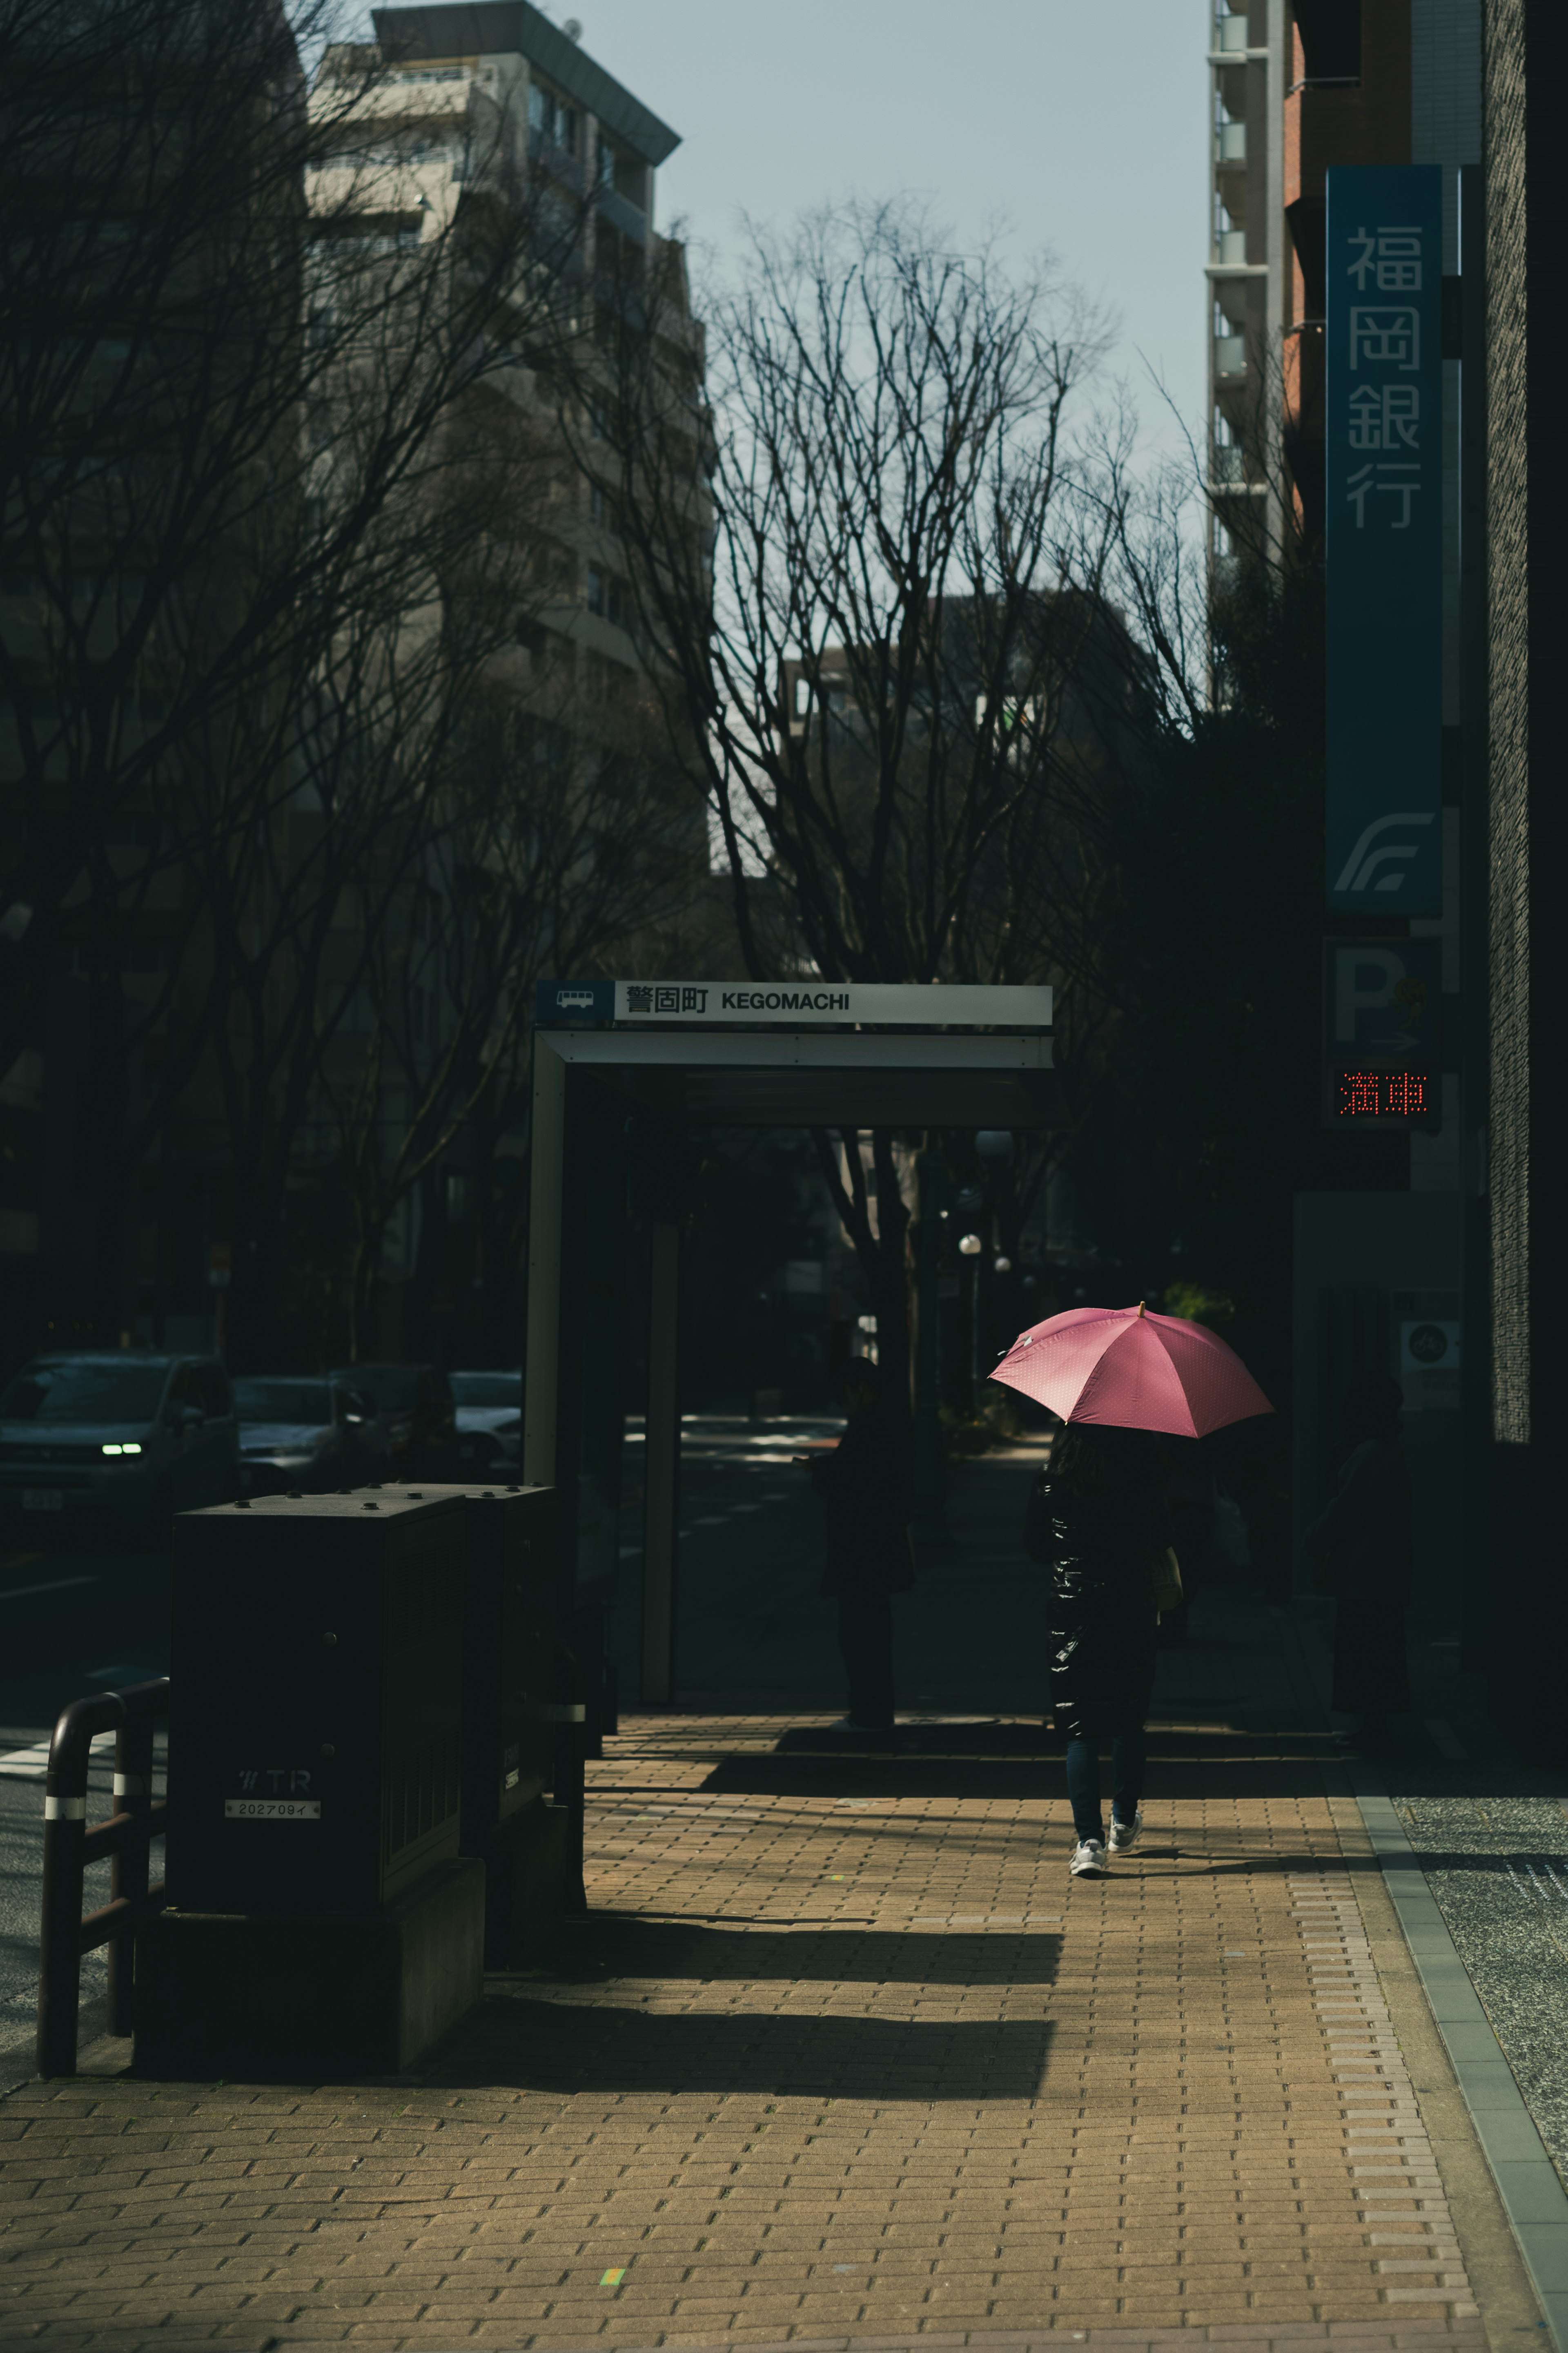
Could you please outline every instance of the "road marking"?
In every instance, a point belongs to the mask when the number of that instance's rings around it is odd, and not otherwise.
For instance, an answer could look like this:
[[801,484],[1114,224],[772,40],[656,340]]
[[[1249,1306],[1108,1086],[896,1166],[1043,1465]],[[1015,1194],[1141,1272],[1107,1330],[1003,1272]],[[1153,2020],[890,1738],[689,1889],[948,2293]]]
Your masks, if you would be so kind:
[[[43,1778],[47,1775],[51,1740],[47,1738],[28,1746],[0,1755],[0,1778]],[[93,1752],[112,1747],[116,1736],[112,1729],[94,1736],[90,1745]]]
[[0,1590],[0,1602],[38,1594],[63,1590],[68,1588],[89,1585],[100,1580],[90,1576],[78,1576],[17,1588]]

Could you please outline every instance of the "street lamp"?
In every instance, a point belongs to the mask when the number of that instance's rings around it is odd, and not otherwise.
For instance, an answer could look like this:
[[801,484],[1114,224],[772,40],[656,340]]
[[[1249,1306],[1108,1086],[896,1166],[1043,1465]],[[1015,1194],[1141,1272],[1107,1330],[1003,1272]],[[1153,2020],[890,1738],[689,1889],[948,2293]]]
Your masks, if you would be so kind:
[[979,1362],[978,1329],[980,1300],[979,1293],[980,1271],[978,1261],[984,1246],[980,1235],[971,1231],[961,1237],[958,1245],[960,1254],[971,1261],[969,1290],[969,1398],[971,1414],[978,1411]]

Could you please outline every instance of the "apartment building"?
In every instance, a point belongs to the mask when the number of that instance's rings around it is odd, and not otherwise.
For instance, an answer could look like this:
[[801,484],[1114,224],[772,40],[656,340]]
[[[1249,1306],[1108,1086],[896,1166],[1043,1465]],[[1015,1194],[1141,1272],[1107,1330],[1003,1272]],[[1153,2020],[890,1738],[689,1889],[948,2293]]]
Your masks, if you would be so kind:
[[[644,838],[648,869],[688,861],[705,885],[707,838],[700,803],[673,767],[653,692],[607,436],[623,334],[693,393],[702,383],[703,339],[689,307],[681,247],[656,232],[657,176],[678,135],[582,49],[574,25],[562,29],[525,0],[375,10],[374,47],[328,50],[311,101],[324,127],[310,179],[312,211],[369,255],[385,255],[395,288],[400,256],[443,246],[460,261],[467,239],[487,245],[494,300],[479,325],[482,363],[453,412],[453,432],[522,454],[498,504],[470,520],[500,565],[493,586],[514,623],[491,648],[474,685],[491,733],[494,796],[503,807],[526,771],[548,768],[559,781],[551,806],[570,820],[596,798]],[[388,1230],[375,1322],[381,1348],[440,1347],[458,1334],[431,1328],[427,1296],[434,1290],[442,1317],[460,1319],[502,1271],[473,1227],[472,1205],[487,1199],[489,1169],[526,1149],[523,1134],[455,1138],[433,1201],[436,1224],[451,1226],[447,1198],[466,1203],[470,1232],[431,1248],[430,1219],[411,1198]],[[397,1106],[421,1094],[423,1068],[441,1053],[426,1018],[425,1040],[404,1052],[406,1083],[387,1089],[386,1148],[396,1149]],[[322,1094],[341,1101],[364,1048],[346,1028],[323,1071]],[[347,356],[325,442],[351,426],[355,369]],[[437,602],[409,617],[409,632],[450,628]],[[522,828],[551,828],[530,794]],[[700,480],[695,429],[687,453],[690,478]],[[518,1033],[507,1050],[520,1068],[526,1039]],[[492,851],[506,856],[504,816]],[[623,804],[616,778],[634,780]]]
[[[477,0],[477,4],[376,9],[373,20],[385,78],[367,94],[366,109],[384,137],[383,154],[400,183],[395,200],[401,226],[436,236],[449,223],[466,182],[476,175],[531,191],[538,216],[531,235],[542,258],[586,288],[626,291],[657,275],[664,290],[683,286],[683,256],[655,229],[658,172],[679,142],[676,133],[582,48],[574,18],[559,26],[526,0]],[[580,672],[600,699],[614,688],[616,670],[640,667],[634,638],[632,593],[606,502],[585,490],[558,523],[552,554],[560,594],[538,617],[542,625],[574,645]],[[541,389],[521,366],[507,386],[519,404],[539,406]],[[688,312],[684,323],[694,372],[701,375],[700,333]],[[363,149],[348,160],[363,171]],[[559,249],[547,249],[553,226]]]

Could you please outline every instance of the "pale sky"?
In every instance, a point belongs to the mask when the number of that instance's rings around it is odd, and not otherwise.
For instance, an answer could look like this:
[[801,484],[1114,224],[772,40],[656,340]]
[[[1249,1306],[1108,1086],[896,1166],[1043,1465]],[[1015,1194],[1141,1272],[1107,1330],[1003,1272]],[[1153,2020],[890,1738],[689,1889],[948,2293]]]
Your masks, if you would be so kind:
[[980,0],[939,8],[929,0],[791,0],[786,7],[744,0],[551,0],[553,20],[582,19],[584,48],[681,134],[682,143],[659,174],[658,227],[683,215],[693,243],[732,252],[741,211],[775,222],[834,197],[921,192],[962,238],[977,237],[990,219],[1005,219],[1020,251],[1053,248],[1065,272],[1121,312],[1122,333],[1112,365],[1132,386],[1147,439],[1173,450],[1179,438],[1147,376],[1146,357],[1194,428],[1201,428],[1205,385],[1208,94],[1205,56],[1213,0]]

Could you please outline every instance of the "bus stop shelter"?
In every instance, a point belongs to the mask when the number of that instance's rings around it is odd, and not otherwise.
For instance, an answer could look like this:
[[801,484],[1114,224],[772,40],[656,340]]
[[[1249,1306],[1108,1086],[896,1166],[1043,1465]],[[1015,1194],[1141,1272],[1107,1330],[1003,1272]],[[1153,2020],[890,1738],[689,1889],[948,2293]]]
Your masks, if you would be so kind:
[[660,1176],[688,1128],[741,1127],[1037,1130],[1064,1124],[1051,1050],[1052,993],[1048,987],[856,985],[850,983],[542,982],[536,1009],[523,1458],[525,1478],[558,1488],[562,1542],[561,1620],[574,1623],[591,1694],[598,1688],[593,1660],[617,1570],[621,1281],[629,1180],[637,1185],[651,1239],[645,1468],[642,1684],[645,1704],[668,1704],[676,1696],[675,1608],[680,1413],[678,1359],[681,1201]]

